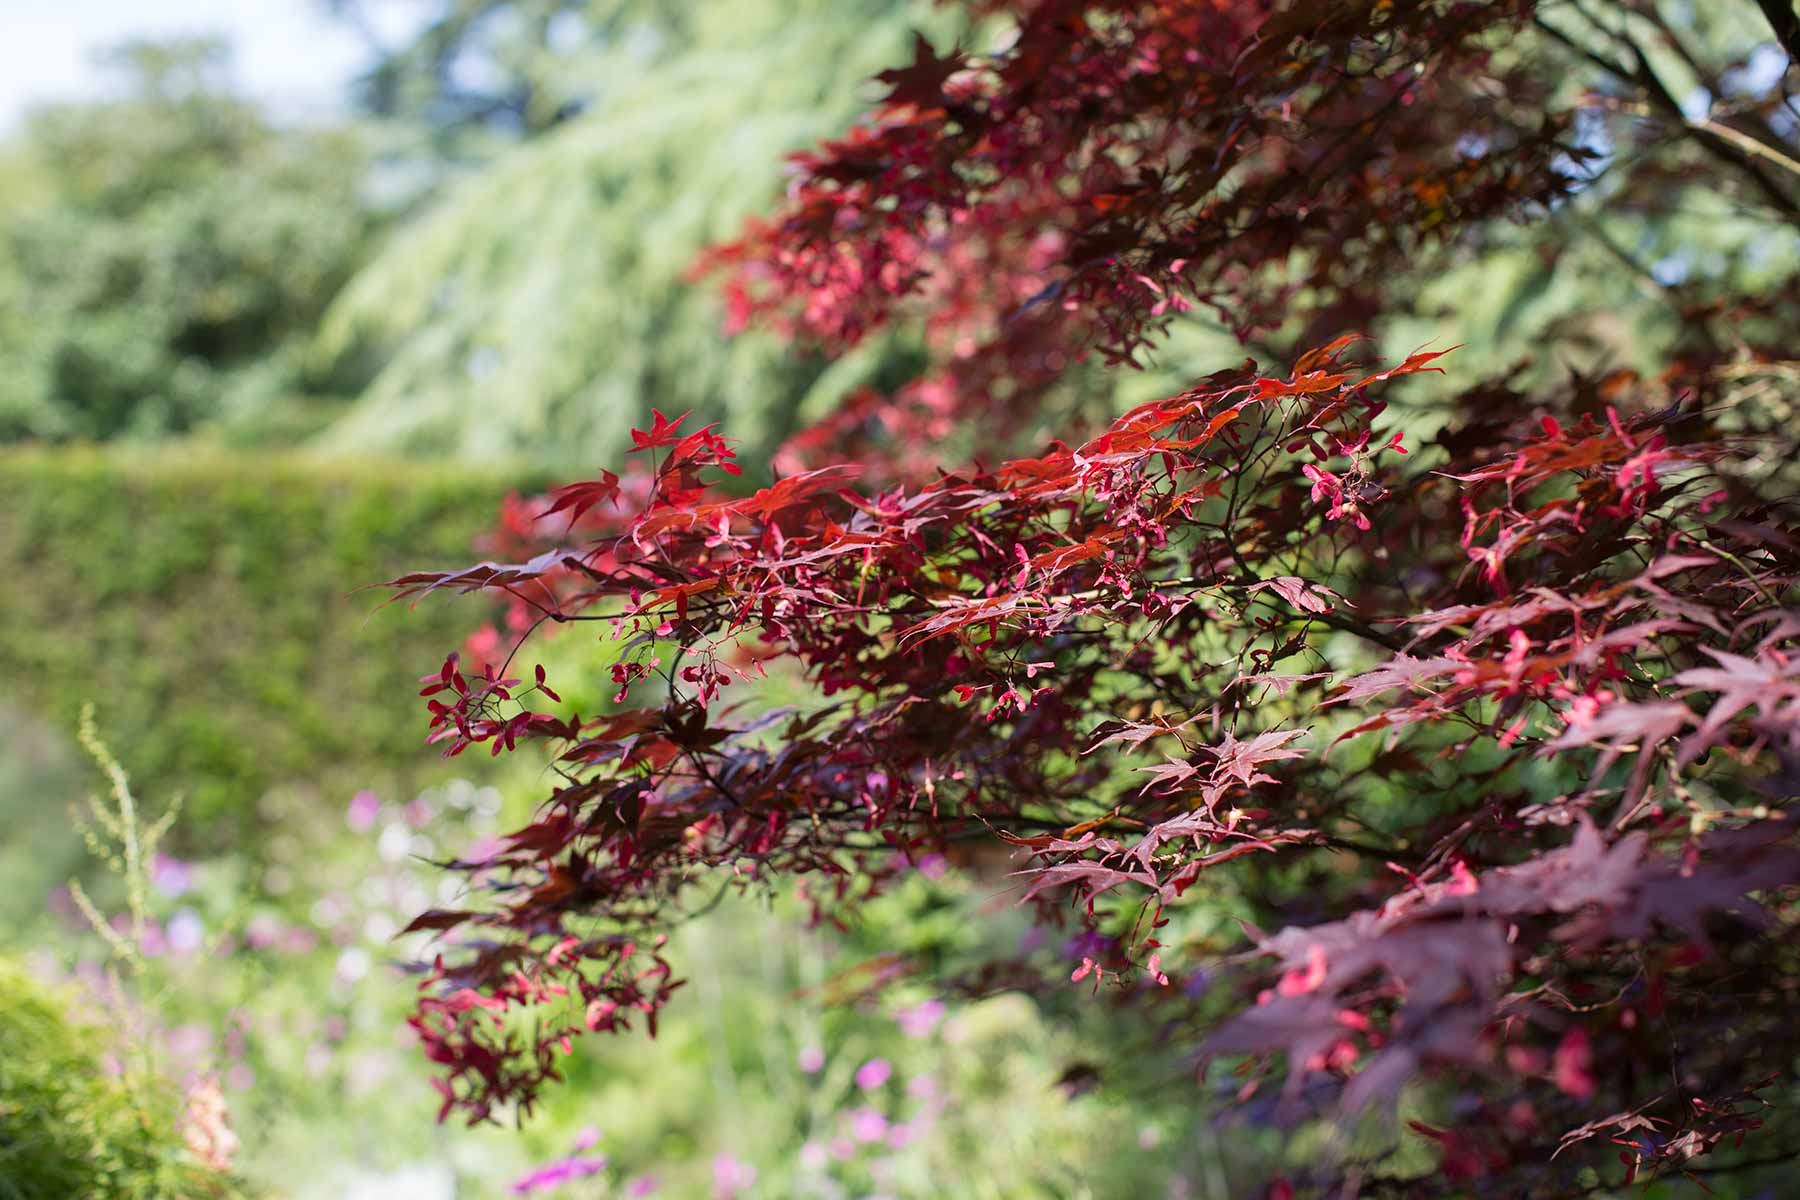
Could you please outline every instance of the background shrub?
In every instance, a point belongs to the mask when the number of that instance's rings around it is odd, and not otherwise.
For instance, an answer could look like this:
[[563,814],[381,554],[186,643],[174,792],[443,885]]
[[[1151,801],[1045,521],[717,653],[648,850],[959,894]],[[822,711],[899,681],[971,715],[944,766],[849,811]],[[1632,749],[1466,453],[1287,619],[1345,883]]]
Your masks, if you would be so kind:
[[79,1011],[72,998],[40,984],[22,963],[0,956],[0,1110],[0,1200],[156,1200],[179,1197],[189,1200],[236,1195],[233,1185],[187,1160],[176,1118],[180,1101],[173,1089],[159,1081],[107,1071],[105,1060],[110,1041],[99,1027],[71,1014]]

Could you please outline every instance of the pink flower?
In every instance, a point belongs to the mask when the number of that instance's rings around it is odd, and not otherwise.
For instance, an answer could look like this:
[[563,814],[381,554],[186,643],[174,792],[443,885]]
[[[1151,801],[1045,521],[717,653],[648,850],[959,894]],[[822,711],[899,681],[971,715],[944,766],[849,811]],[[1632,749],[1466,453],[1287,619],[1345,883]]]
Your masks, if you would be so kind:
[[853,1111],[850,1116],[850,1133],[858,1142],[871,1143],[882,1140],[887,1134],[889,1126],[886,1117],[875,1108],[864,1106]]
[[896,1014],[895,1020],[907,1037],[914,1038],[924,1038],[931,1034],[945,1014],[945,1006],[940,1000],[928,999],[913,1006],[900,1009]]
[[152,884],[163,896],[173,899],[185,894],[193,884],[193,865],[181,860],[159,854],[153,857],[151,873]]
[[855,1080],[858,1087],[865,1090],[878,1089],[888,1081],[892,1073],[892,1066],[886,1059],[878,1057],[867,1061],[856,1071]]
[[280,939],[282,932],[281,924],[272,916],[265,913],[258,913],[250,918],[245,928],[245,939],[250,948],[254,950],[261,950],[274,947]]
[[728,1152],[722,1152],[713,1159],[714,1194],[717,1200],[729,1200],[753,1185],[758,1175],[754,1166],[741,1161]]
[[381,808],[379,797],[373,791],[363,790],[355,794],[349,804],[346,814],[346,824],[353,832],[366,833],[374,827]]
[[917,863],[917,870],[928,879],[935,880],[941,879],[947,874],[949,865],[944,855],[934,853],[923,856]]
[[822,1070],[826,1060],[824,1052],[819,1048],[810,1046],[801,1050],[797,1057],[797,1064],[802,1071],[808,1074],[815,1074]]
[[183,1122],[183,1136],[189,1151],[201,1162],[214,1171],[230,1171],[239,1142],[231,1127],[226,1101],[215,1078],[208,1076],[202,1078],[189,1090]]

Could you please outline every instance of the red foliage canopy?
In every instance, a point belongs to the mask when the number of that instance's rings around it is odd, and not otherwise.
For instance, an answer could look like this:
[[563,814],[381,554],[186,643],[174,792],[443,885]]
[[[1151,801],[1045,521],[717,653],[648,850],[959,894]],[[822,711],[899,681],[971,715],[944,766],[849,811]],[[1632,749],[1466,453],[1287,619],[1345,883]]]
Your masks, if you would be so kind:
[[[1072,978],[1158,1026],[1195,1065],[1242,1058],[1227,1102],[1253,1112],[1269,1090],[1282,1116],[1356,1114],[1415,1086],[1450,1116],[1412,1129],[1439,1149],[1439,1171],[1409,1179],[1388,1156],[1343,1154],[1280,1186],[1425,1195],[1575,1192],[1584,1167],[1618,1178],[1691,1169],[1694,1156],[1744,1139],[1797,1048],[1787,1012],[1800,981],[1792,940],[1800,850],[1786,804],[1800,785],[1800,542],[1773,444],[1720,404],[1697,357],[1655,383],[1613,374],[1529,398],[1489,382],[1450,403],[1442,430],[1423,442],[1383,417],[1397,380],[1450,365],[1437,351],[1373,370],[1345,335],[1274,373],[1227,369],[1037,455],[931,475],[922,469],[934,430],[1015,416],[1085,347],[1124,359],[1184,304],[1210,305],[1241,328],[1378,296],[1385,271],[1425,239],[1554,200],[1582,155],[1529,72],[1502,106],[1474,71],[1538,14],[1530,3],[1041,3],[1009,4],[1018,34],[1003,54],[941,56],[923,41],[866,127],[805,157],[785,210],[718,254],[740,313],[844,342],[920,303],[942,353],[929,375],[895,398],[863,397],[791,446],[793,465],[837,451],[744,496],[728,439],[661,414],[632,436],[647,468],[574,485],[511,515],[506,540],[520,561],[396,579],[396,596],[486,590],[514,607],[519,627],[598,622],[617,696],[600,717],[555,716],[550,688],[447,662],[425,681],[434,738],[449,752],[548,743],[563,781],[530,824],[466,870],[483,905],[420,916],[415,928],[452,931],[414,1023],[444,1075],[445,1106],[479,1119],[537,1092],[576,1033],[653,1021],[675,985],[658,936],[698,881],[803,879],[821,912],[855,904],[927,857],[994,840],[1015,852],[1018,896],[1045,923],[1076,921],[1094,933]],[[1204,985],[1227,947],[1164,940],[1178,910],[1276,868],[1228,984]],[[804,677],[819,699],[797,713],[730,704],[731,688],[772,670]],[[1069,964],[1027,953],[967,986],[1071,987]]]

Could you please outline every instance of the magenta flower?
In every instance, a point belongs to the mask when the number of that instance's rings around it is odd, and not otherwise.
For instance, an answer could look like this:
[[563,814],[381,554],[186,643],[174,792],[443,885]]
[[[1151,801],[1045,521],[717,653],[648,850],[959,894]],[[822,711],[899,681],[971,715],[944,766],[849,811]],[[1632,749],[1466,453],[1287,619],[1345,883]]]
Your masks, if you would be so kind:
[[808,1047],[801,1050],[797,1057],[798,1066],[804,1073],[815,1074],[822,1070],[826,1061],[824,1052],[816,1047]]
[[608,1161],[603,1155],[586,1158],[572,1157],[545,1165],[525,1175],[511,1185],[510,1192],[514,1195],[523,1195],[554,1190],[576,1179],[588,1177],[599,1173],[607,1167]]
[[892,1073],[892,1066],[886,1059],[877,1057],[866,1062],[856,1071],[855,1080],[858,1087],[865,1090],[877,1089],[888,1081]]
[[888,1133],[888,1121],[884,1115],[872,1107],[864,1106],[853,1111],[850,1115],[850,1133],[858,1142],[871,1143],[882,1140]]

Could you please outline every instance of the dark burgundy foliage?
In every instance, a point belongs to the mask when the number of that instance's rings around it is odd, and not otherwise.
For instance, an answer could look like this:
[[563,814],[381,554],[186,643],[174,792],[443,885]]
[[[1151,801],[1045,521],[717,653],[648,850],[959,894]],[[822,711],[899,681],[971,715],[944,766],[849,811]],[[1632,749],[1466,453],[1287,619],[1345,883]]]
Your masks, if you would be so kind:
[[[1800,535],[1792,508],[1794,436],[1732,384],[1781,354],[1758,342],[1785,302],[1737,296],[1694,306],[1689,349],[1659,377],[1579,374],[1529,397],[1491,380],[1444,404],[1422,439],[1389,406],[1412,376],[1456,369],[1447,349],[1373,366],[1345,325],[1391,308],[1417,257],[1496,218],[1536,219],[1589,177],[1581,113],[1617,103],[1619,80],[1557,110],[1552,76],[1569,64],[1568,6],[1518,2],[1022,3],[976,5],[1018,24],[1003,54],[916,49],[865,126],[801,158],[784,209],[714,255],[738,314],[835,347],[920,312],[934,364],[896,396],[863,395],[788,446],[770,485],[744,495],[728,439],[663,413],[632,435],[641,466],[513,507],[497,543],[513,561],[397,579],[396,596],[479,590],[505,601],[520,639],[546,624],[593,623],[617,695],[600,716],[558,715],[542,672],[531,686],[450,660],[425,680],[433,735],[449,752],[544,742],[561,779],[532,822],[467,871],[475,908],[424,914],[414,926],[450,934],[414,1023],[445,1073],[444,1104],[477,1120],[535,1096],[576,1032],[652,1024],[675,985],[659,939],[707,881],[800,885],[823,917],[845,911],[928,859],[989,842],[1013,853],[1017,897],[1041,921],[1091,932],[1076,963],[1033,952],[991,968],[1010,987],[1105,991],[1242,1108],[1272,1093],[1285,1120],[1390,1112],[1404,1088],[1445,1117],[1399,1135],[1434,1148],[1436,1169],[1406,1175],[1391,1138],[1322,1158],[1272,1194],[1576,1195],[1583,1168],[1608,1184],[1800,1154],[1792,1121],[1763,1109],[1793,1095],[1800,847],[1788,806],[1800,785]],[[1296,320],[1317,347],[1280,367],[1241,366],[999,465],[937,463],[931,447],[949,432],[1011,427],[1091,351],[1123,363],[1194,306],[1250,337]],[[1240,947],[1180,936],[1183,908],[1214,902],[1255,916]],[[733,702],[733,689],[768,672],[804,678],[818,701],[795,713]],[[1785,219],[1787,187],[1754,162],[1730,184]]]

